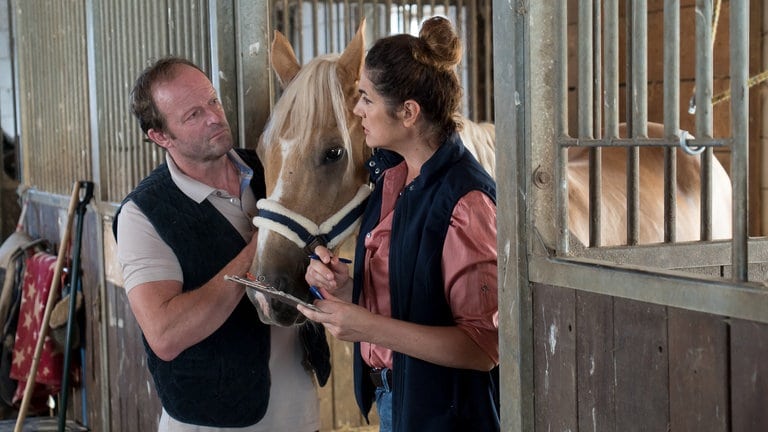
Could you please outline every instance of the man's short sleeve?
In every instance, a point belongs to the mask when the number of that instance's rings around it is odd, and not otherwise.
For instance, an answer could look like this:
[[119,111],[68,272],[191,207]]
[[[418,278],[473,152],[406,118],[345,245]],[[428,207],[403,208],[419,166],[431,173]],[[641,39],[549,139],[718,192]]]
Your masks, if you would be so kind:
[[133,287],[143,283],[165,280],[176,280],[183,283],[183,276],[181,267],[176,256],[172,250],[161,238],[151,223],[141,211],[133,201],[125,203],[119,214],[119,221],[117,229],[117,257],[122,269],[125,290],[129,292]]

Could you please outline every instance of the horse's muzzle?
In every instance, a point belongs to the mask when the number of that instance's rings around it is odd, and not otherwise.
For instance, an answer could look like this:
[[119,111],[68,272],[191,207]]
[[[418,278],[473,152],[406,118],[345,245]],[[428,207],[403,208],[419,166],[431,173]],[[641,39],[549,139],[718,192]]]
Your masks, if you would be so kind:
[[269,325],[276,325],[284,327],[288,327],[302,324],[306,321],[306,317],[302,314],[294,307],[275,300],[268,299],[265,295],[252,288],[246,288],[246,292],[250,300],[256,309],[262,322]]

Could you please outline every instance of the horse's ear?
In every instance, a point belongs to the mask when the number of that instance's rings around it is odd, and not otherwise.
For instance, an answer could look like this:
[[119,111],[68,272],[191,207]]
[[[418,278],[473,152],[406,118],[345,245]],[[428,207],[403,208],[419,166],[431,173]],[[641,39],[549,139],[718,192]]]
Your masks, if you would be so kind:
[[358,81],[360,77],[365,55],[365,18],[363,18],[355,35],[342,54],[338,62],[338,66],[341,72],[345,74],[348,79],[352,82]]
[[281,87],[284,89],[293,78],[298,74],[300,67],[294,51],[290,43],[287,39],[281,32],[276,30],[270,51],[271,55],[271,62],[273,70],[275,71],[280,82]]

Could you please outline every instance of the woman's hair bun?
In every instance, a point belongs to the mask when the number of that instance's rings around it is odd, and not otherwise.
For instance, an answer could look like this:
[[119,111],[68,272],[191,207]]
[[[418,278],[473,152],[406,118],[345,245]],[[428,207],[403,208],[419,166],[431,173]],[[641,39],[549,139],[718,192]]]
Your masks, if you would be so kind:
[[451,23],[446,17],[436,16],[423,21],[419,35],[418,42],[414,48],[413,53],[415,59],[422,63],[436,68],[439,70],[451,70],[460,62],[462,55],[462,48],[460,40]]

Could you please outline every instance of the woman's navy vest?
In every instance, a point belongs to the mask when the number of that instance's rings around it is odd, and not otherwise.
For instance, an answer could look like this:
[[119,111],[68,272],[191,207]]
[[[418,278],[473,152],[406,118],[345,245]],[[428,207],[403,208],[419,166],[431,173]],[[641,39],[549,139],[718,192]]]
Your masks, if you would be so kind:
[[[495,183],[466,149],[458,136],[454,133],[423,166],[419,175],[398,199],[394,213],[390,251],[389,267],[392,313],[393,318],[426,325],[439,326],[455,326],[450,307],[445,298],[441,264],[444,240],[454,208],[459,199],[470,191],[480,190],[495,201]],[[397,432],[418,431],[499,431],[498,366],[489,372],[443,367],[395,352],[393,364],[393,430]],[[383,176],[379,176],[364,216],[356,250],[353,302],[358,303],[363,284],[364,236],[378,224],[381,210]],[[366,416],[372,405],[375,388],[368,377],[369,367],[363,363],[360,353],[360,344],[356,342],[354,362],[356,399],[361,410]],[[374,173],[381,173],[401,159],[390,152],[380,150],[368,164]]]

